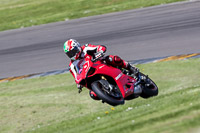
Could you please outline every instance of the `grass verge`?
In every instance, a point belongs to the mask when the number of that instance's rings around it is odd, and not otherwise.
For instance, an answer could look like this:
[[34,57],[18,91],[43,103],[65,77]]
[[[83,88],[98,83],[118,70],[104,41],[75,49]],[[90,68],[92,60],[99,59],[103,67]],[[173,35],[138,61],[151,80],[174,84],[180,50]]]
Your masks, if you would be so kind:
[[151,6],[156,5],[174,2],[180,1],[184,1],[182,0],[89,0],[91,1],[85,0],[30,0],[1,0],[0,3],[0,31],[11,29],[20,28],[36,25],[44,24],[54,22],[61,21],[83,17],[102,14],[113,12],[121,11],[125,10]]
[[199,77],[200,73],[200,69],[199,65],[200,59],[189,59],[191,60],[172,61],[139,65],[138,67],[145,73],[149,74],[152,79],[158,84],[159,90],[159,95],[149,99],[144,99],[140,98],[126,102],[126,104],[115,108],[112,108],[108,105],[91,99],[88,94],[88,90],[84,90],[81,94],[78,94],[74,81],[74,80],[70,74],[64,74],[32,79],[21,80],[10,82],[0,83],[0,133],[13,132],[20,133],[24,132],[55,133],[57,132],[62,133],[75,133],[79,132],[84,133],[102,133],[106,132],[113,133],[142,133],[146,132],[151,133],[175,133],[198,132],[198,128],[200,128],[200,81]]

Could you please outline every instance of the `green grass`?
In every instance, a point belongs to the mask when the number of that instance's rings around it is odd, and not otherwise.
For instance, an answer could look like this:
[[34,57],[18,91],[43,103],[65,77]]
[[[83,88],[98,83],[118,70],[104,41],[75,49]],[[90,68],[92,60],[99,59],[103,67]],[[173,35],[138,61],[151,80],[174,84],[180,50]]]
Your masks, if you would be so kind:
[[71,19],[95,15],[103,14],[113,12],[121,11],[125,10],[151,6],[156,5],[167,3],[175,2],[180,1],[184,1],[182,0],[1,0],[0,3],[0,31],[17,28],[43,24]]
[[[82,93],[78,95],[74,80],[70,74],[64,74],[45,77],[40,78],[20,80],[4,83],[0,83],[0,132],[3,133],[11,132],[20,133],[25,132],[54,133],[58,132],[63,133],[133,133],[185,133],[189,132],[196,133],[200,130],[200,77],[199,79],[200,69],[199,65],[200,59],[192,59],[188,60],[172,61],[139,65],[138,66],[143,72],[149,74],[152,79],[156,82],[159,88],[159,95],[149,99],[144,99],[140,98],[129,101],[126,101],[125,105],[115,107],[113,111],[109,105],[91,99],[88,94],[88,90],[84,89]],[[105,114],[106,110],[110,113]]]

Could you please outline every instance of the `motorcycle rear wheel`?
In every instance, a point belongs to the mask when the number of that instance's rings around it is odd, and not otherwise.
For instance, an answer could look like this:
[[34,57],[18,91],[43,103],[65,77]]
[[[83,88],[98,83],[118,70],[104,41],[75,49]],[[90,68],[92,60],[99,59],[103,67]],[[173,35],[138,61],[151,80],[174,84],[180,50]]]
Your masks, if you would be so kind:
[[105,91],[104,91],[105,89],[103,85],[100,83],[102,82],[96,81],[91,84],[92,89],[102,101],[107,103],[113,106],[118,106],[116,105],[124,104],[124,100],[123,96],[122,96],[120,91],[118,90],[121,96],[120,98],[116,98],[112,97]]

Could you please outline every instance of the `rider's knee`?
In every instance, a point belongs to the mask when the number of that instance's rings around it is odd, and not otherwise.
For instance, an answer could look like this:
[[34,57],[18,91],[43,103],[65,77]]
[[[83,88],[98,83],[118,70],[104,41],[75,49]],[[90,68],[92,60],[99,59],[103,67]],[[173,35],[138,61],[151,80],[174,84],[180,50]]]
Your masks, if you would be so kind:
[[119,56],[115,55],[108,55],[110,56],[106,56],[106,59],[105,57],[107,64],[114,66],[119,66],[119,67],[123,66],[123,61]]

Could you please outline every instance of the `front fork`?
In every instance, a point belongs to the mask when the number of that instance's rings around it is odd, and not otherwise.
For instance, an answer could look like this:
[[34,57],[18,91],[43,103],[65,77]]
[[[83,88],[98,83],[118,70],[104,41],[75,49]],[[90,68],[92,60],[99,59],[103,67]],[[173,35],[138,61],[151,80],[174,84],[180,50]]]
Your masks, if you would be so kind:
[[134,85],[134,94],[136,95],[140,95],[142,92],[142,80],[145,80],[143,78],[145,77],[141,76],[140,72],[139,72],[137,77],[137,81]]
[[138,75],[137,79],[138,78],[136,83],[133,85],[135,86],[134,89],[134,94],[141,94],[144,87],[149,86],[150,85],[150,81],[149,80],[148,75],[141,74],[139,71]]

